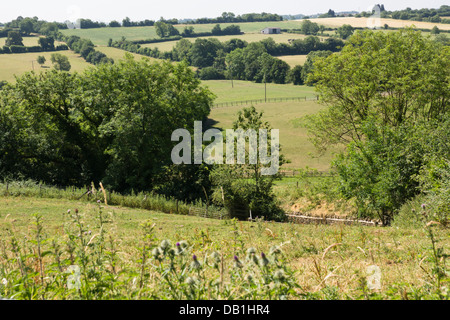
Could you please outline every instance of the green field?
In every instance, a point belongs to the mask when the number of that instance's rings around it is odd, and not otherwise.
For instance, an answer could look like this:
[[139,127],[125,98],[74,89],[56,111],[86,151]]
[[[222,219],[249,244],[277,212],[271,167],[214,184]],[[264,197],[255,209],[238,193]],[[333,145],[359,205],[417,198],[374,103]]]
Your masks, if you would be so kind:
[[[201,82],[208,87],[217,97],[214,103],[232,102],[239,101],[263,99],[265,98],[265,83],[256,83],[247,81],[233,80],[233,88],[231,80],[211,80]],[[291,84],[281,84],[267,83],[267,98],[291,98],[306,97],[311,98],[315,97],[315,92],[313,87],[303,86],[295,86]]]
[[[189,294],[184,284],[187,276],[200,276],[196,293],[206,300],[208,296],[215,299],[269,299],[270,291],[273,295],[270,299],[279,299],[277,292],[287,283],[279,281],[277,286],[246,287],[244,275],[251,274],[256,283],[260,282],[261,272],[286,269],[288,279],[296,284],[289,295],[289,299],[420,299],[434,291],[430,277],[433,264],[423,258],[430,254],[431,245],[423,228],[411,226],[399,229],[395,226],[384,228],[337,225],[300,225],[265,222],[237,222],[167,214],[151,211],[108,206],[101,208],[96,204],[79,201],[0,196],[0,242],[2,246],[0,277],[5,279],[0,287],[0,295],[10,297],[17,293],[16,299],[25,299],[29,288],[15,286],[28,279],[28,284],[34,288],[31,299],[177,299],[177,294]],[[174,281],[171,285],[162,276],[165,264],[169,262],[167,258],[159,263],[151,255],[152,249],[158,247],[163,240],[170,240],[172,247],[178,241],[187,241],[186,257],[179,256],[173,261],[177,274],[168,278]],[[84,270],[95,270],[94,274],[81,272],[82,291],[68,290],[65,272],[69,265],[79,265],[80,254],[85,254]],[[42,259],[43,268],[39,270],[36,236],[36,227],[33,223],[35,212],[42,215],[42,239],[50,239],[40,244],[40,252],[48,252]],[[368,266],[377,265],[383,274],[380,289],[372,291],[367,289]],[[269,259],[267,269],[261,269],[245,258],[246,252],[252,246],[258,258],[263,251]],[[217,251],[223,262],[221,269],[209,268],[205,258]],[[12,237],[18,238],[20,246],[26,254],[20,260],[21,274],[14,258],[18,253],[11,244]],[[232,276],[237,271],[233,266],[233,256],[237,256],[243,264],[242,280],[238,281]],[[201,264],[201,273],[183,266],[183,261],[191,262],[194,253]],[[443,239],[439,247],[449,245],[444,230],[435,229],[435,236]],[[233,290],[214,290],[211,279],[216,279],[224,286]],[[142,225],[150,220],[154,230],[146,233]],[[270,251],[275,245],[280,251],[276,262]],[[145,238],[148,244],[144,252],[148,254],[146,262],[141,263]],[[81,227],[87,240],[77,236],[77,226]],[[247,296],[250,290],[256,296]],[[211,288],[203,292],[203,286]],[[46,288],[41,287],[41,280]]]
[[[322,171],[326,171],[330,169],[330,163],[333,156],[332,150],[319,157],[313,158],[311,154],[315,154],[315,147],[308,141],[307,130],[296,126],[296,121],[306,115],[314,113],[323,108],[323,107],[312,101],[306,102],[293,102],[254,104],[256,110],[264,112],[264,119],[270,123],[273,129],[280,129],[280,143],[282,148],[282,152],[292,163],[285,164],[282,168],[303,168],[307,167],[316,169]],[[232,123],[237,119],[237,113],[243,106],[231,107],[213,109],[209,117],[216,123],[214,127],[225,129],[232,128]]]
[[289,64],[290,67],[292,68],[298,65],[304,65],[307,59],[307,55],[289,55],[287,56],[277,56],[277,58],[282,60]]
[[[53,52],[38,52],[34,53],[10,54],[0,54],[0,81],[3,80],[10,82],[15,82],[15,75],[19,76],[26,72],[32,71],[39,72],[48,70],[53,67],[50,59]],[[71,71],[81,72],[89,67],[93,67],[93,65],[88,63],[80,56],[72,51],[60,51],[59,53],[68,56],[71,66]],[[37,56],[44,56],[46,59],[46,63],[41,67],[37,62]]]
[[[314,146],[308,141],[307,130],[298,126],[299,119],[309,114],[314,113],[324,107],[313,101],[289,101],[287,102],[263,103],[257,103],[253,105],[260,111],[263,111],[265,120],[271,124],[273,128],[280,130],[280,143],[283,149],[283,152],[291,162],[285,165],[286,168],[305,168],[306,166],[317,169],[324,172],[330,168],[330,162],[333,156],[332,151],[326,153],[320,157],[316,158],[312,158],[310,154],[315,152]],[[217,96],[216,102],[227,102],[256,99],[264,99],[264,84],[260,84],[241,81],[234,81],[234,87],[232,90],[230,81],[203,81],[204,84],[210,88]],[[286,85],[267,84],[268,98],[295,97],[305,96],[310,97],[314,97],[314,91],[313,87]],[[209,118],[216,122],[215,127],[223,129],[231,128],[234,120],[235,122],[237,112],[246,106],[251,104],[228,107],[222,107],[213,109]]]
[[[154,27],[129,27],[111,28],[86,29],[73,29],[61,30],[62,33],[69,36],[72,35],[80,36],[82,38],[87,38],[91,40],[97,45],[107,45],[109,39],[119,40],[124,37],[129,40],[142,40],[152,38],[158,38]],[[295,28],[299,28],[301,22],[297,21],[284,21],[280,22],[265,22],[243,23],[234,23],[241,27],[241,31],[247,33],[258,33],[263,29],[267,27],[277,27],[289,29]],[[210,32],[215,25],[216,24],[200,24],[196,25],[192,25],[195,32]],[[181,33],[187,25],[174,25]],[[224,23],[220,24],[222,29],[231,24]]]

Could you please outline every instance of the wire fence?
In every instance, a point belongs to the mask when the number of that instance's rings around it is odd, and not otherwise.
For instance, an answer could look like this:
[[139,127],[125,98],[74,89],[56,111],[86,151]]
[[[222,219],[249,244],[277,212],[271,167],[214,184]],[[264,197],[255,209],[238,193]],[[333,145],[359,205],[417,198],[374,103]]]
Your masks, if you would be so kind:
[[230,107],[257,104],[265,103],[278,102],[299,101],[317,101],[319,96],[309,97],[303,96],[305,97],[291,97],[269,98],[265,99],[247,100],[239,101],[227,102],[217,103],[213,105],[213,109],[216,108]]
[[330,177],[334,175],[331,172],[327,171],[307,171],[306,173],[302,170],[296,170],[294,169],[290,170],[284,169],[286,170],[280,170],[279,172],[282,176],[289,177],[301,176],[312,177]]

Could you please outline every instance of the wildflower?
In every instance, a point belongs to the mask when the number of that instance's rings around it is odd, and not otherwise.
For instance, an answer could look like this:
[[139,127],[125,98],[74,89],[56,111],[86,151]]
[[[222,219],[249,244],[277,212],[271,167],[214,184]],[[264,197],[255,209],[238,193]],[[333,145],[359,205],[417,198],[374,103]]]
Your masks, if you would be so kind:
[[269,261],[264,253],[261,253],[261,257],[259,263],[260,261],[260,265],[264,267],[268,265],[269,263]]
[[248,249],[247,250],[247,257],[249,260],[251,256],[256,254],[256,249],[252,247]]
[[179,242],[181,248],[183,248],[183,249],[188,247],[188,243],[186,241],[183,241]]
[[99,200],[97,200],[97,203],[100,204],[102,202]]
[[168,251],[168,255],[171,257],[174,257],[177,253],[174,248],[170,248]]
[[190,266],[191,271],[193,269],[199,269],[201,268],[201,264],[200,263],[197,259],[197,256],[195,255],[193,255],[193,260]]
[[162,250],[159,248],[154,248],[152,251],[152,255],[154,259],[159,260],[161,259],[161,255],[163,254]]
[[287,278],[286,277],[285,272],[281,269],[280,269],[276,271],[273,276],[274,276],[274,278],[280,281],[282,281]]
[[234,258],[234,267],[237,268],[242,268],[243,266],[241,262],[240,262],[238,257],[235,255]]
[[67,214],[70,214],[71,212],[71,210],[69,208],[67,211]]
[[1,283],[5,286],[7,286],[8,282],[6,278],[3,278],[1,281]]
[[426,207],[426,204],[422,204],[421,206],[424,211]]
[[78,213],[79,212],[77,208],[75,209],[75,213]]
[[178,255],[182,254],[184,250],[183,249],[181,246],[181,245],[178,241],[176,244],[175,254]]
[[221,262],[221,258],[219,253],[215,252],[214,251],[211,255],[211,256],[214,260],[215,264],[216,262],[217,264]]
[[163,240],[160,245],[160,247],[164,252],[168,250],[170,247],[171,246],[170,241],[166,240]]
[[247,257],[246,257],[248,261],[252,261],[254,264],[258,264],[258,259],[256,255],[256,249],[254,248],[249,248],[247,251]]
[[191,277],[187,277],[185,281],[189,286],[195,286],[195,285],[197,282],[195,278]]

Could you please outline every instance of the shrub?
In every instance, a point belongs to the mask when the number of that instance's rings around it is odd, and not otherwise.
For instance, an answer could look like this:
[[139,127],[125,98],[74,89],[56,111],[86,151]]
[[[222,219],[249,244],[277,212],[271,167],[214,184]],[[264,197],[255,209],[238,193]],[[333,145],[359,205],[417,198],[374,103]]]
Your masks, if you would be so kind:
[[199,76],[201,80],[220,80],[225,79],[225,76],[224,72],[213,67],[205,67],[207,68],[202,68],[199,73]]
[[26,47],[26,51],[29,52],[41,52],[43,51],[41,47],[39,46],[32,46],[30,47]]
[[27,52],[27,48],[23,46],[13,45],[11,45],[10,48],[10,52],[13,53],[23,53]]

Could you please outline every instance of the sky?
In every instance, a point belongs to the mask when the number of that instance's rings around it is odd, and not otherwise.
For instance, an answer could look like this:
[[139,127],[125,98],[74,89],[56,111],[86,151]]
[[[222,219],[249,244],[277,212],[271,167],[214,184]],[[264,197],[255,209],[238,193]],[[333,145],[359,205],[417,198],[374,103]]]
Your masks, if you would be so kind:
[[442,5],[448,4],[448,0],[444,1],[438,0],[407,0],[372,1],[362,0],[342,0],[338,1],[328,0],[319,1],[289,0],[229,0],[225,1],[201,0],[124,0],[68,0],[19,0],[15,1],[3,0],[0,6],[0,22],[8,22],[20,16],[25,17],[38,17],[42,20],[63,22],[67,20],[75,21],[79,18],[83,18],[106,22],[116,20],[120,21],[127,16],[133,21],[148,20],[159,20],[160,16],[167,19],[174,18],[178,19],[207,17],[214,18],[219,16],[224,12],[232,12],[236,14],[264,12],[282,14],[307,14],[323,13],[332,8],[335,12],[344,11],[366,11],[375,4],[383,4],[388,11],[404,9],[408,7],[413,9],[428,8],[438,8]]

